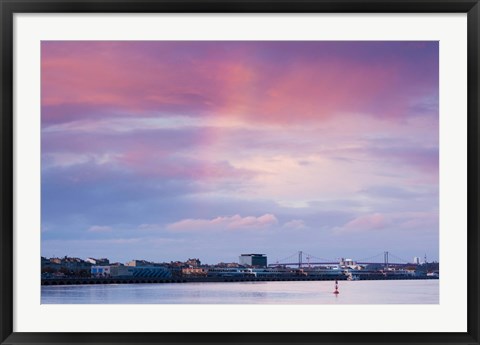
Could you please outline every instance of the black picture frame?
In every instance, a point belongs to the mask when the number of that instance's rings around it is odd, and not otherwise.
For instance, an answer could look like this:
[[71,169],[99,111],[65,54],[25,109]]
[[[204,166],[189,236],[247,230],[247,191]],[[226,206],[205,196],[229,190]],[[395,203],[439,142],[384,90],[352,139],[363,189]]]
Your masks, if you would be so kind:
[[[479,253],[480,249],[478,200],[479,192],[479,103],[479,59],[480,5],[478,0],[405,0],[401,1],[373,0],[243,0],[218,1],[214,0],[126,0],[120,1],[98,0],[69,1],[65,0],[0,0],[1,20],[1,54],[1,147],[0,154],[1,170],[0,199],[1,207],[0,250],[0,344],[179,344],[215,343],[256,344],[318,344],[322,343],[341,344],[393,343],[404,344],[479,344]],[[295,13],[312,12],[335,13],[468,13],[468,211],[468,297],[467,333],[459,333],[313,333],[138,333],[23,333],[13,332],[13,297],[14,293],[13,278],[13,202],[14,198],[13,183],[15,178],[14,165],[13,127],[14,123],[13,110],[13,17],[15,13],[143,13],[148,12],[171,13],[230,13]]]

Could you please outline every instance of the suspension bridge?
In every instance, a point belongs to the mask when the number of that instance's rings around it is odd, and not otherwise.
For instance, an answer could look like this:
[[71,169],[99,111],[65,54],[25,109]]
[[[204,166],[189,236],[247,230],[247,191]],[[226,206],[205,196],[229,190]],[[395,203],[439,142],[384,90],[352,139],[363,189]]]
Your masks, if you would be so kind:
[[[401,267],[413,264],[391,253],[392,252],[385,251],[369,257],[356,260],[342,258],[332,259],[318,257],[307,253],[303,251],[299,251],[291,255],[268,265],[269,267],[282,266],[296,266],[300,268],[304,267],[338,265],[343,264],[347,265],[351,264],[364,265],[378,265],[386,267]],[[425,257],[425,263],[426,261],[426,255]],[[392,259],[395,261],[390,261]]]

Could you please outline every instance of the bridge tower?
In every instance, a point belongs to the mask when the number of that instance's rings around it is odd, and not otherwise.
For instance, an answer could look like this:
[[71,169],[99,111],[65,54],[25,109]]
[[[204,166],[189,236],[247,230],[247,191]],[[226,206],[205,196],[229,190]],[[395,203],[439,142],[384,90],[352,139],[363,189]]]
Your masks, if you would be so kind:
[[389,253],[390,252],[386,251],[384,253],[384,266],[386,270],[388,270],[389,258]]
[[302,262],[303,252],[301,251],[299,251],[298,255],[299,253],[298,267],[301,268],[302,264]]

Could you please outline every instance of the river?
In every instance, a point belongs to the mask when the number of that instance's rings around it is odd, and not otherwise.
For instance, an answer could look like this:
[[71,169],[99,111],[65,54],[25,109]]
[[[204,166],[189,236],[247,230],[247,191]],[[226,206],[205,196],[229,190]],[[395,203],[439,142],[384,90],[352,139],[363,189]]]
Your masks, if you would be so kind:
[[333,294],[335,281],[329,281],[254,282],[210,283],[179,283],[145,284],[50,286],[41,286],[41,304],[439,304],[439,280],[379,280],[377,281],[339,281],[339,295]]

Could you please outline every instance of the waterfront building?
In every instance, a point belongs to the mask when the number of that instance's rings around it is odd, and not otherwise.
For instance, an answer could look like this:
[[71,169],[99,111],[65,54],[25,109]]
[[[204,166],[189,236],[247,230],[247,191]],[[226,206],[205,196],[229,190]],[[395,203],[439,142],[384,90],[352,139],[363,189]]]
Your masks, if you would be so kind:
[[42,257],[41,260],[41,267],[42,273],[47,272],[52,273],[59,270],[58,269],[61,267],[61,261],[56,262],[53,260]]
[[201,265],[201,261],[197,258],[191,259],[190,258],[184,263],[187,265],[191,267],[199,267]]
[[[323,267],[319,267],[303,268],[301,271],[303,275],[315,277],[328,276],[340,276],[344,274],[344,270],[337,266],[338,267],[333,267],[327,268]],[[350,269],[346,271],[352,271],[355,269]]]
[[239,262],[241,265],[257,267],[266,267],[267,265],[267,256],[264,254],[241,254],[239,258]]
[[269,268],[253,268],[247,269],[256,277],[277,277],[299,275],[307,275],[300,269],[291,268],[277,267],[273,267]]
[[152,266],[148,267],[134,266],[123,266],[114,265],[110,266],[91,266],[91,273],[92,277],[130,277],[153,278],[169,278],[173,276],[170,270],[164,267]]
[[104,265],[108,265],[110,264],[109,259],[105,258],[102,258],[98,259],[89,257],[84,261],[93,265],[104,266]]
[[220,262],[213,266],[217,267],[221,267],[236,268],[238,268],[244,266],[240,264],[235,262],[229,263]]
[[420,258],[418,257],[414,257],[413,259],[413,263],[417,265],[421,264],[420,263]]
[[50,259],[50,264],[47,264],[47,262],[44,262],[44,268],[49,267],[48,271],[52,271],[52,269],[58,273],[62,273],[66,276],[88,276],[90,273],[90,268],[92,264],[78,258],[70,257],[65,256],[64,258],[54,258]]
[[154,265],[153,263],[145,260],[131,260],[125,264],[126,266],[139,267],[149,267]]
[[171,278],[172,276],[172,272],[167,268],[165,267],[152,266],[148,267],[135,267],[133,271],[133,277],[152,278]]
[[261,268],[245,267],[232,268],[222,267],[210,267],[207,274],[210,277],[236,277],[247,278],[251,277],[254,278],[279,278],[304,276],[321,277],[339,277],[344,275],[343,270],[337,269],[321,269],[317,268],[305,269],[278,267]]
[[357,269],[359,267],[354,260],[350,259],[341,258],[339,264],[341,267],[348,268],[353,268]]
[[110,266],[91,266],[91,276],[94,277],[110,277],[111,275],[111,273]]
[[135,267],[126,266],[122,265],[110,265],[110,275],[113,277],[130,277],[134,275],[134,273]]
[[91,264],[80,259],[76,258],[65,257],[63,258],[53,258],[49,259],[45,258],[42,258],[41,263],[41,273],[46,275],[65,276],[89,276]]
[[182,275],[187,276],[193,276],[198,277],[207,276],[208,272],[208,268],[194,267],[189,267],[185,268],[182,268]]
[[207,273],[209,277],[252,277],[256,276],[253,273],[251,269],[245,268],[238,268],[216,267],[212,267],[214,268],[209,268]]

